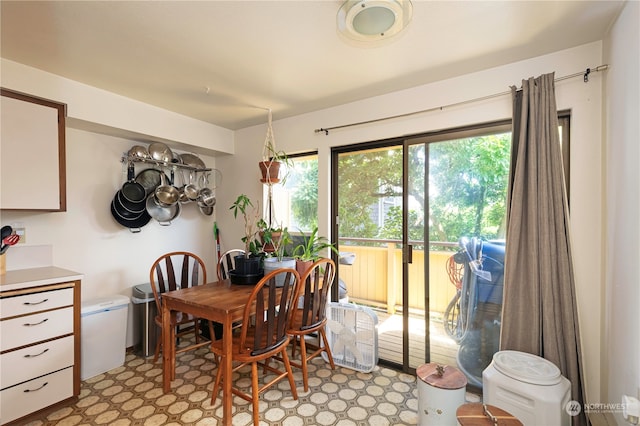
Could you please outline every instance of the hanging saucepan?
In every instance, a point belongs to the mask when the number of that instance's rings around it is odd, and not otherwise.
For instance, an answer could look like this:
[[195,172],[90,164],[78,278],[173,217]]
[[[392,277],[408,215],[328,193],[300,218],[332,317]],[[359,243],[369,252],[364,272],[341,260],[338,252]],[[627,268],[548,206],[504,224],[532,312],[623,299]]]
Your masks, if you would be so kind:
[[197,188],[189,182],[188,184],[185,177],[184,170],[181,170],[181,175],[182,185],[179,189],[179,203],[188,203],[197,199]]
[[[166,175],[161,174],[161,184],[155,189],[154,194],[154,198],[157,204],[161,207],[168,207],[176,205],[178,203],[180,195],[178,189],[172,185],[168,183],[166,179]],[[147,209],[148,207],[148,200],[147,202]]]
[[133,219],[129,219],[123,216],[116,211],[113,201],[111,204],[111,212],[113,217],[120,225],[129,229],[133,233],[137,233],[141,231],[141,227],[145,226],[150,221],[151,217],[146,210],[141,213],[137,218]]
[[209,216],[213,214],[214,208],[213,206],[207,206],[203,205],[200,203],[198,203],[198,207],[200,211],[203,215]]
[[146,205],[146,210],[151,217],[159,222],[159,224],[163,226],[167,226],[171,224],[171,221],[178,217],[181,211],[181,206],[178,202],[170,206],[163,206],[158,204],[156,199],[153,194],[147,198]]
[[206,188],[202,188],[199,190],[198,199],[198,205],[202,204],[206,207],[212,207],[215,205],[216,199],[212,189],[204,187]]
[[193,172],[191,170],[189,173],[189,183],[185,185],[184,190],[184,192],[188,199],[189,199],[193,201],[197,200],[198,196],[198,189],[196,185],[192,183],[193,176]]

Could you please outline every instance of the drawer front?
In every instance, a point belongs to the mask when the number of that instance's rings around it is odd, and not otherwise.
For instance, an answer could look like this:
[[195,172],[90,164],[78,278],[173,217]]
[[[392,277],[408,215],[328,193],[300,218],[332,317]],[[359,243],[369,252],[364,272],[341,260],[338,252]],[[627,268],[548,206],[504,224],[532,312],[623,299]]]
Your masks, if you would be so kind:
[[4,390],[0,391],[0,423],[4,424],[11,421],[19,418],[73,396],[73,368],[70,367],[65,369]]
[[73,305],[74,300],[73,295],[73,288],[66,288],[57,290],[47,291],[0,299],[0,314],[3,318],[7,318],[15,316],[28,314],[61,307]]
[[43,343],[1,355],[1,363],[4,368],[0,369],[0,390],[28,380],[74,365],[74,336],[67,336],[67,337]]
[[73,307],[66,308],[0,321],[0,350],[4,351],[10,349],[34,343],[59,336],[73,333]]

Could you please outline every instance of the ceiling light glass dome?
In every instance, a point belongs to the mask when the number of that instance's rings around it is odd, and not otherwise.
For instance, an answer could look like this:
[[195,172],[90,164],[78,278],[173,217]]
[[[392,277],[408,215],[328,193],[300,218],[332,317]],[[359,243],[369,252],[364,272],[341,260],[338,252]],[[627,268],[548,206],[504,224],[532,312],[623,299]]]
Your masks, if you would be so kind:
[[410,22],[412,15],[412,4],[410,0],[347,0],[337,13],[337,24],[339,33],[349,39],[364,42],[373,42],[392,37],[402,31]]

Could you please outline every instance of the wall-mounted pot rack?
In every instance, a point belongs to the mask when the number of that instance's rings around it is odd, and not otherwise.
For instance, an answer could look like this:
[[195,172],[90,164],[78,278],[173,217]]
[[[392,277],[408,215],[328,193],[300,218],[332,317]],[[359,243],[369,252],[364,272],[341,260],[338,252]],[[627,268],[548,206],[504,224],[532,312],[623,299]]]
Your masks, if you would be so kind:
[[160,160],[124,155],[121,160],[122,163],[146,163],[161,167],[181,169],[198,172],[210,172],[214,169],[210,168],[205,168],[193,166],[181,163],[173,162],[168,162]]

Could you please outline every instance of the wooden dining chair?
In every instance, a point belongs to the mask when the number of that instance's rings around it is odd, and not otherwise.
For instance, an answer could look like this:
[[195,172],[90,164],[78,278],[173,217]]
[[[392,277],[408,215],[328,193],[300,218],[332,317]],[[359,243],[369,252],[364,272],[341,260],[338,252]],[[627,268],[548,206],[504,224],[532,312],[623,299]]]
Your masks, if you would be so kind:
[[[325,330],[327,320],[326,311],[330,296],[331,287],[334,281],[336,270],[334,261],[326,257],[313,263],[301,277],[298,301],[293,308],[288,332],[292,337],[292,352],[290,364],[302,369],[304,390],[308,392],[308,372],[307,365],[308,361],[325,351],[331,367],[335,370],[335,366]],[[318,345],[308,347],[305,337],[313,333],[317,335]],[[296,347],[299,341],[300,348],[300,361],[296,361]]]
[[222,254],[218,262],[217,267],[217,276],[219,281],[229,279],[229,272],[235,268],[235,257],[240,255],[244,255],[245,251],[241,249],[231,249]]
[[[177,251],[165,254],[158,258],[153,264],[150,270],[150,280],[158,313],[155,318],[156,325],[162,330],[162,294],[166,292],[200,285],[207,282],[206,268],[202,259],[195,254],[183,251]],[[200,320],[192,315],[179,312],[172,313],[171,326],[172,341],[179,337],[194,333],[195,343],[175,349],[171,356],[173,367],[171,371],[175,372],[175,358],[176,354],[201,347],[210,344],[209,340],[201,340],[198,324]],[[162,339],[158,339],[155,351],[153,362],[157,361],[162,345]],[[208,322],[210,336],[215,336],[211,322]]]
[[[287,348],[291,337],[286,333],[294,303],[297,298],[299,275],[294,269],[282,268],[265,275],[255,286],[247,301],[240,332],[232,337],[232,362],[239,364],[233,367],[233,373],[246,365],[251,364],[251,395],[232,385],[232,393],[252,403],[254,424],[259,425],[259,394],[284,378],[288,378],[293,398],[297,400],[297,393],[292,370],[287,353]],[[222,378],[222,370],[218,368],[211,398],[211,405],[215,402]],[[211,351],[223,361],[225,354],[221,340],[212,342]],[[268,371],[275,374],[274,378],[267,376],[270,380],[259,385],[258,364]],[[263,362],[278,354],[284,365],[284,370],[277,368],[277,365],[267,365]],[[276,285],[276,277],[284,277],[284,282],[280,285]]]

